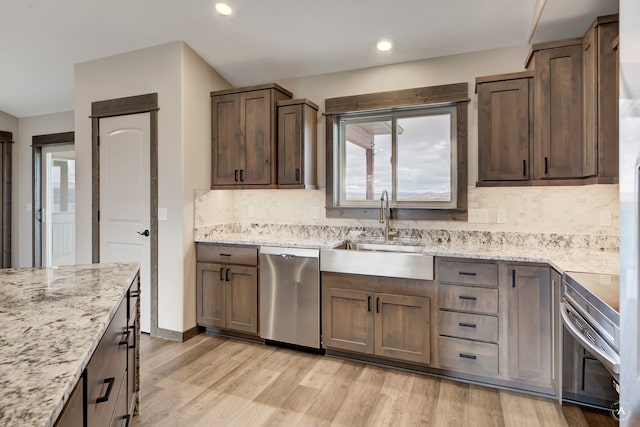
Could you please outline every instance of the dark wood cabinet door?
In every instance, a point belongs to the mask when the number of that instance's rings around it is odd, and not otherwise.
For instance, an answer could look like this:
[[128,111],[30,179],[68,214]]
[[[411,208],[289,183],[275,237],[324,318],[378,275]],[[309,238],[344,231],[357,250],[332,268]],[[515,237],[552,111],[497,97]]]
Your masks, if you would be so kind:
[[84,425],[84,411],[85,405],[83,387],[84,389],[84,377],[81,376],[73,391],[69,397],[61,414],[56,421],[54,427],[76,427]]
[[573,178],[582,178],[583,135],[582,122],[582,44],[573,44],[565,46],[540,50],[536,52],[534,90],[534,148],[534,179]]
[[209,263],[197,263],[196,292],[197,290],[197,321],[198,325],[222,328],[225,328],[226,308],[225,300],[226,298],[226,269],[228,268],[221,264]]
[[323,321],[323,347],[332,348],[368,354],[374,354],[373,311],[373,293],[363,291],[323,286]]
[[424,364],[430,364],[430,313],[429,298],[388,294],[375,294],[375,355],[412,362]]
[[243,93],[241,97],[241,111],[240,115],[241,131],[241,148],[244,159],[244,165],[241,169],[240,185],[263,185],[272,184],[272,164],[275,160],[275,131],[273,123],[275,111],[274,103],[272,99],[273,90],[261,90]]
[[478,85],[478,121],[479,143],[479,181],[529,180],[530,160],[529,153],[531,141],[530,85],[533,83],[531,77],[519,79],[491,82]]
[[242,156],[241,138],[240,111],[241,97],[237,94],[224,95],[212,97],[212,185],[234,185],[239,184],[239,172],[244,168],[244,160]]
[[592,26],[584,36],[582,46],[583,74],[583,134],[584,138],[583,155],[583,176],[595,176],[597,173],[597,152],[598,128],[597,124],[598,90],[598,83],[597,72],[598,56],[597,27]]
[[302,185],[303,169],[303,153],[302,134],[303,104],[283,106],[278,108],[278,184],[282,186]]
[[258,271],[256,267],[233,266],[227,266],[228,273],[225,271],[225,280],[228,274],[226,304],[226,328],[232,330],[253,334],[258,334]]
[[552,388],[552,383],[552,293],[549,267],[508,265],[508,276],[508,366],[509,378],[520,382]]

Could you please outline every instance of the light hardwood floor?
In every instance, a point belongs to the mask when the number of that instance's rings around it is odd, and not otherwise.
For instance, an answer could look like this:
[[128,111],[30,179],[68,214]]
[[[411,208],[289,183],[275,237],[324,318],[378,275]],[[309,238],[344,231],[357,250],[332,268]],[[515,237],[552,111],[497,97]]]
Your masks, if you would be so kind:
[[614,426],[618,423],[608,414],[587,410],[571,405],[560,406],[552,400],[472,385],[286,349],[219,337],[199,335],[183,343],[175,343],[143,335],[141,342],[141,378],[140,415],[134,418],[133,426],[312,426],[316,425],[349,426],[585,426]]

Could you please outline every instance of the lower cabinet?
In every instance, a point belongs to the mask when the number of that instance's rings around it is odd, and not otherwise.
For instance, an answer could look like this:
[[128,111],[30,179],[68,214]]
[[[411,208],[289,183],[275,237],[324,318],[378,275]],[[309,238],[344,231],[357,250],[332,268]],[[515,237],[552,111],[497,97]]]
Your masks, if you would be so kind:
[[139,277],[137,276],[128,291],[125,299],[121,302],[74,390],[68,400],[63,411],[56,421],[55,427],[71,427],[86,426],[90,427],[115,426],[128,426],[137,408],[139,385],[138,343],[140,338],[139,319]]
[[508,378],[524,385],[528,384],[543,387],[552,387],[552,342],[553,338],[552,329],[552,303],[553,299],[550,267],[523,265],[507,265],[508,283],[506,287],[508,302],[508,312],[507,317],[508,333]]
[[197,321],[199,325],[214,327],[252,334],[258,334],[258,269],[255,267],[198,262],[197,267]]
[[430,297],[407,295],[385,292],[385,287],[390,290],[401,289],[403,280],[387,278],[323,273],[323,347],[330,349],[336,349],[422,364],[429,364],[431,360],[431,344]]

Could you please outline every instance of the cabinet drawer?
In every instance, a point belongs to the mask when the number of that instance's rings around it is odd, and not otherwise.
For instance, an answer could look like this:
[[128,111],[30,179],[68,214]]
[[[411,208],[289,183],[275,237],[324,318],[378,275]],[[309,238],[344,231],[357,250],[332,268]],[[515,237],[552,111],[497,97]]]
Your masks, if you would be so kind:
[[211,262],[228,264],[258,265],[258,251],[257,247],[237,246],[209,244],[198,243],[196,246],[197,261],[202,262]]
[[440,334],[454,337],[465,338],[482,341],[493,342],[498,342],[498,318],[493,316],[445,311],[439,311],[439,328]]
[[107,424],[112,416],[116,404],[117,396],[122,384],[127,364],[127,303],[123,300],[100,342],[87,367],[87,418],[89,426],[99,426]]
[[441,308],[479,313],[494,314],[498,314],[498,290],[463,286],[441,285],[438,290],[439,296],[439,307]]
[[457,371],[466,372],[477,375],[494,376],[498,375],[498,344],[484,343],[440,336],[439,343],[440,364],[442,368],[448,368]]
[[497,265],[492,263],[470,262],[444,261],[442,260],[438,262],[437,276],[440,283],[463,284],[469,284],[482,286],[497,287],[498,281]]

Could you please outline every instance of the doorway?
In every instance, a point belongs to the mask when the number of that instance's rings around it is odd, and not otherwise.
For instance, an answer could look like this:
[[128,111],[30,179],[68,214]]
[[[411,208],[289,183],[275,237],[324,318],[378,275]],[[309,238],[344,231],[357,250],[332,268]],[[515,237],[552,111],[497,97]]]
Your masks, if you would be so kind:
[[[128,249],[127,259],[141,264],[141,330],[158,336],[158,125],[158,93],[143,95],[93,102],[91,106],[92,132],[92,168],[93,172],[92,181],[92,258],[93,263],[125,260],[117,257],[124,253],[124,246]],[[118,230],[109,228],[109,219],[126,220]],[[128,186],[118,194],[116,187],[122,188],[130,180],[134,180],[136,188]],[[144,165],[145,170],[137,169]],[[139,259],[132,258],[139,255]]]
[[32,230],[32,263],[34,267],[75,264],[75,161],[74,132],[59,133],[33,136],[32,141],[32,209],[33,213]]
[[11,268],[11,186],[12,162],[12,132],[0,131],[0,268]]
[[44,147],[42,151],[42,209],[41,213],[42,225],[42,263],[44,267],[75,264],[75,163],[75,150],[73,144],[59,145]]

